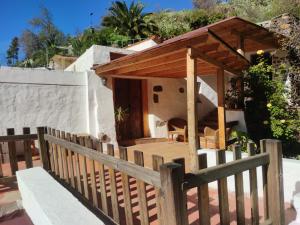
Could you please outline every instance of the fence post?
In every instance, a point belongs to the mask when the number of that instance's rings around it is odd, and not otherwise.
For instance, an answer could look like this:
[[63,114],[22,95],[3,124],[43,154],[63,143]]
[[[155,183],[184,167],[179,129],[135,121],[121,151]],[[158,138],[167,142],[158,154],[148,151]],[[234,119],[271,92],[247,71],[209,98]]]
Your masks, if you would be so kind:
[[166,163],[161,166],[160,169],[161,180],[162,188],[161,186],[162,198],[164,202],[163,206],[167,206],[162,209],[162,214],[164,222],[165,221],[170,225],[182,225],[183,217],[181,208],[186,206],[183,203],[183,193],[182,186],[184,175],[184,173],[182,169],[182,165],[175,163]]
[[[18,163],[16,149],[16,142],[14,141],[9,141],[8,144],[8,151],[11,170],[12,175],[15,175],[18,170]],[[7,131],[7,135],[15,135],[15,133],[14,128],[8,128]]]
[[273,225],[281,225],[285,223],[284,201],[283,184],[283,180],[282,157],[282,145],[280,141],[276,140],[266,140],[266,152],[269,153],[270,161],[268,168],[267,174],[268,186],[269,215]]
[[43,167],[46,171],[50,170],[49,161],[48,153],[47,149],[47,145],[45,139],[44,140],[44,135],[46,131],[46,128],[44,127],[37,127],[37,131],[39,146],[39,151],[40,157]]

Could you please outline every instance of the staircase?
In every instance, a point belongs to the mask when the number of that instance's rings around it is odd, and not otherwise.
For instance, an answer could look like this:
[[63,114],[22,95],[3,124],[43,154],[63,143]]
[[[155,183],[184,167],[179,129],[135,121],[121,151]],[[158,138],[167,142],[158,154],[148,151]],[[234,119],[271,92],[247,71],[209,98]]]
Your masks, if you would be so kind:
[[[205,127],[209,127],[216,130],[218,129],[218,113],[217,109],[215,109],[207,115],[200,121],[198,123],[198,129],[200,134],[202,134],[204,133],[204,129]],[[237,122],[239,121],[231,121],[226,123],[226,128],[231,128],[239,123]]]

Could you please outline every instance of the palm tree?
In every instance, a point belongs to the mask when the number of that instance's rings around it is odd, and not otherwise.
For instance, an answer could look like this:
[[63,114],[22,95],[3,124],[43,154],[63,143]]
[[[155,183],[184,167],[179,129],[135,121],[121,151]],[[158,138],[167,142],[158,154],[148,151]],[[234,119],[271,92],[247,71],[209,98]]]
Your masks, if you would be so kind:
[[124,0],[122,1],[117,1],[113,2],[111,7],[109,9],[109,14],[103,18],[102,25],[106,27],[110,27],[120,34],[125,35],[133,39],[138,38],[143,38],[155,33],[157,31],[157,27],[154,22],[148,17],[152,13],[143,13],[144,6],[141,2],[136,3],[132,1],[129,8]]

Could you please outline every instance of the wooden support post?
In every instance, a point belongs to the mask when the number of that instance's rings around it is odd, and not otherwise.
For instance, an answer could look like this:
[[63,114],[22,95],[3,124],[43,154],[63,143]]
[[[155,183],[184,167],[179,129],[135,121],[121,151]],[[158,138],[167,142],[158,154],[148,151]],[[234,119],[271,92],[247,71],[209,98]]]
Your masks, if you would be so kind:
[[[8,144],[8,151],[11,170],[12,175],[15,175],[17,170],[18,170],[18,164],[16,152],[16,142],[14,141],[9,141]],[[15,133],[14,128],[8,128],[7,131],[7,135],[15,135]]]
[[49,162],[48,151],[46,142],[44,138],[44,135],[46,131],[45,127],[37,127],[37,131],[39,146],[39,152],[41,160],[43,167],[46,171],[50,170],[50,166]]
[[[239,174],[235,174],[235,186],[236,204],[236,208],[237,224],[242,225],[246,224],[245,223],[245,214],[244,195],[243,174],[244,173],[237,173]],[[242,157],[241,150],[241,146],[239,145],[234,145],[233,150],[233,156],[234,160],[240,160]]]
[[[26,168],[31,168],[33,167],[32,158],[32,151],[31,146],[32,140],[24,140],[23,144],[24,148],[24,156],[25,160]],[[23,134],[25,134],[23,135],[30,134],[30,128],[28,127],[23,127]]]
[[182,184],[184,177],[184,173],[181,165],[176,163],[166,163],[161,166],[160,169],[162,189],[161,188],[162,194],[162,199],[164,202],[164,207],[162,212],[164,220],[167,224],[174,225],[182,225],[183,217],[181,208],[183,207],[183,199]]
[[270,162],[268,168],[267,174],[268,186],[268,199],[269,215],[273,225],[280,225],[285,223],[284,199],[283,184],[283,180],[282,157],[282,145],[280,141],[276,140],[266,140],[266,152],[269,153],[270,158]]
[[187,52],[186,67],[187,65],[187,104],[188,130],[189,154],[189,156],[191,164],[191,170],[198,170],[198,156],[197,152],[200,147],[199,139],[198,134],[198,123],[197,100],[197,94],[198,96],[197,89],[197,59],[193,57],[193,52],[192,48],[189,48]]
[[226,147],[226,119],[224,101],[224,77],[224,72],[223,68],[219,68],[217,74],[217,86],[218,106],[218,118],[219,138],[219,148],[221,149],[225,149]]
[[[198,187],[198,200],[199,218],[199,224],[202,225],[210,225],[209,205],[209,193],[208,184],[204,184]],[[207,154],[205,153],[206,154],[201,154],[198,156],[199,160],[199,169],[203,169],[207,168]]]
[[[157,213],[158,221],[160,225],[165,225],[165,223],[163,219],[162,212],[163,208],[167,206],[164,206],[163,203],[164,203],[162,200],[162,194],[159,188],[155,188],[156,201]],[[160,166],[164,164],[164,159],[162,156],[156,155],[152,155],[152,164],[153,170],[159,172],[160,168]]]
[[[257,173],[256,168],[254,168],[249,170],[249,174],[250,190],[251,208],[251,213],[252,225],[258,225],[259,223],[259,209],[258,198],[257,179]],[[248,150],[248,154],[249,156],[253,156],[256,154],[255,151],[255,145],[252,141],[250,144],[249,142],[247,146]]]

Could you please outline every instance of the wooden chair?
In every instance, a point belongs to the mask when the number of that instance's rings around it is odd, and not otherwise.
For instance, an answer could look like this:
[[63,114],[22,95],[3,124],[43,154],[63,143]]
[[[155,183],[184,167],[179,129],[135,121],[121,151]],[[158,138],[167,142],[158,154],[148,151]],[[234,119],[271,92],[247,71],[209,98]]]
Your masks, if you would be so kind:
[[183,136],[183,141],[186,142],[187,140],[187,121],[183,119],[179,118],[173,118],[168,121],[168,139],[170,142],[170,137],[171,135],[171,140],[174,140],[174,135],[178,135]]
[[[219,129],[213,129],[209,127],[205,127],[204,130],[204,135],[200,136],[200,143],[201,147],[205,148],[218,149],[219,147]],[[231,128],[226,128],[226,137],[228,137],[230,133]]]

